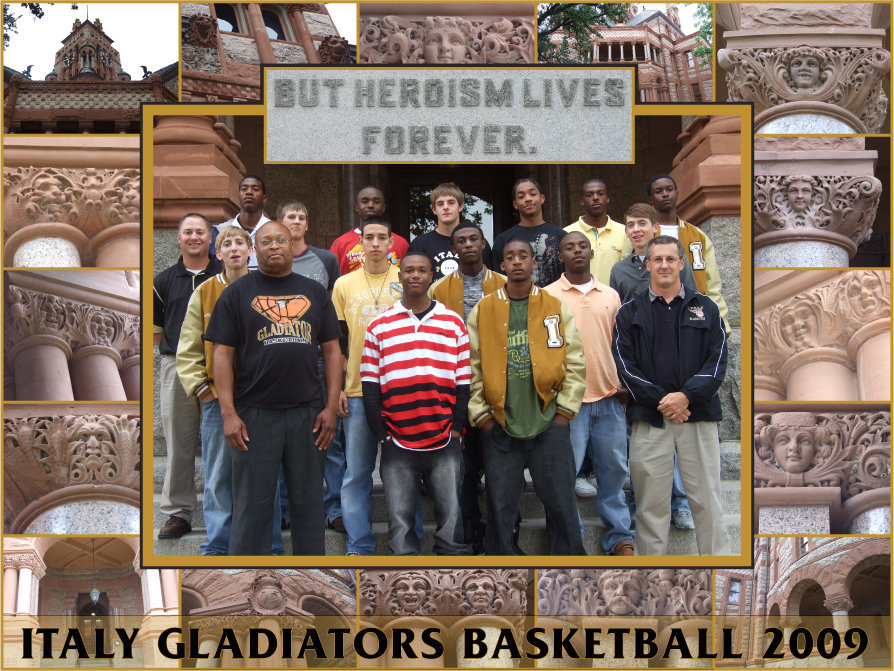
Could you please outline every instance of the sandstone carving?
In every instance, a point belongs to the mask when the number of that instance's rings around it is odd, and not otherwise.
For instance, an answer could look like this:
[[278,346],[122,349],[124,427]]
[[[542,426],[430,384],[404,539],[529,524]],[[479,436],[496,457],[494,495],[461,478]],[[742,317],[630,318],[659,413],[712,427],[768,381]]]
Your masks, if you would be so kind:
[[287,604],[282,582],[278,575],[272,572],[261,572],[252,582],[249,588],[249,600],[254,611],[260,615],[279,615],[284,614]]
[[548,569],[539,572],[538,595],[538,612],[545,615],[602,616],[658,616],[709,615],[711,611],[711,572],[707,570],[676,569]]
[[288,12],[302,12],[325,13],[323,5],[318,3],[297,3],[288,5]]
[[523,18],[502,18],[494,20],[480,20],[457,17],[430,17],[415,19],[393,16],[380,18],[362,17],[357,59],[361,63],[454,63],[532,63],[534,59],[534,45],[535,33],[532,20]]
[[318,54],[320,58],[320,62],[324,64],[351,64],[352,62],[347,39],[342,37],[327,36],[319,43],[318,50]]
[[890,280],[886,272],[872,271],[849,271],[840,280],[795,296],[763,313],[755,319],[755,372],[760,375],[775,376],[784,362],[796,353],[819,347],[835,348],[846,351],[849,338],[861,327],[876,320],[891,316],[891,299]]
[[360,614],[366,616],[382,615],[393,616],[424,615],[434,616],[483,614],[509,616],[525,615],[526,608],[527,571],[512,569],[466,569],[458,570],[388,571],[363,571],[360,575]]
[[72,225],[90,237],[114,224],[140,222],[140,171],[136,169],[79,169],[19,167],[4,169],[5,194],[4,201],[4,232],[7,237],[33,223],[63,223]]
[[189,44],[183,44],[181,47],[181,56],[184,70],[189,70],[203,72],[209,72],[218,74],[222,74],[222,67],[218,50],[215,48],[194,46]]
[[187,30],[186,43],[195,46],[217,48],[218,25],[216,21],[210,16],[206,14],[194,14],[189,17]]
[[754,425],[754,479],[756,487],[837,487],[841,489],[843,500],[867,490],[890,486],[890,412],[841,414],[798,412],[778,412],[774,414],[764,413],[756,415]]
[[817,176],[795,175],[791,176],[761,175],[754,178],[754,227],[757,234],[783,230],[814,229],[829,231],[845,236],[858,246],[870,238],[882,189],[881,181],[872,176],[851,177],[839,176]]
[[140,419],[123,415],[65,415],[63,416],[15,418],[4,420],[5,503],[7,517],[16,514],[25,505],[51,492],[72,485],[117,485],[138,491],[140,484]]
[[5,337],[8,352],[16,345],[27,337],[35,335],[54,335],[68,342],[73,349],[93,345],[99,345],[114,348],[124,355],[132,356],[139,352],[140,324],[139,317],[118,312],[105,308],[74,301],[20,287],[9,285],[7,289],[7,313]]
[[881,85],[890,68],[890,53],[884,49],[864,47],[812,47],[803,45],[798,47],[784,48],[721,49],[718,53],[718,61],[725,70],[730,102],[754,102],[756,114],[783,103],[802,101],[820,102],[840,107],[850,112],[862,122],[867,132],[880,132],[887,113],[887,98]]
[[30,569],[38,579],[43,578],[46,573],[46,566],[42,559],[33,550],[25,552],[12,552],[8,549],[6,541],[4,539],[3,568],[13,568],[17,570],[24,568]]

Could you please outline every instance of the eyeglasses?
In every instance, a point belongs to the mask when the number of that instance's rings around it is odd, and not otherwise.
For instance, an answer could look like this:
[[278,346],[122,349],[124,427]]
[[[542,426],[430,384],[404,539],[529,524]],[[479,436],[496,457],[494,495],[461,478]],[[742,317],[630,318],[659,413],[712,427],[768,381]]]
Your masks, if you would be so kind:
[[275,242],[280,246],[284,246],[290,240],[284,237],[280,237],[275,239],[262,239],[257,245],[262,248],[267,248],[271,246]]

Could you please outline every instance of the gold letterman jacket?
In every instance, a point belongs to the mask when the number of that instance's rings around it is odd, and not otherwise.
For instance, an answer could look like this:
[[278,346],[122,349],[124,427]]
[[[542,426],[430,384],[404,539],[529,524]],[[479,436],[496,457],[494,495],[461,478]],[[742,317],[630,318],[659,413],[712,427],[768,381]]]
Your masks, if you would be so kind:
[[[570,420],[576,416],[581,404],[585,387],[585,361],[582,343],[571,312],[559,299],[532,285],[528,303],[528,335],[534,383],[544,409],[555,399],[557,412]],[[508,340],[509,298],[504,287],[484,297],[470,313],[467,325],[470,339],[472,375],[469,409],[470,421],[480,427],[492,418],[505,427],[505,412]]]
[[[464,282],[461,270],[457,269],[452,273],[437,280],[430,288],[428,293],[430,298],[433,298],[461,316],[464,316]],[[485,272],[482,282],[482,289],[485,296],[505,286],[506,282],[505,276],[485,268]]]

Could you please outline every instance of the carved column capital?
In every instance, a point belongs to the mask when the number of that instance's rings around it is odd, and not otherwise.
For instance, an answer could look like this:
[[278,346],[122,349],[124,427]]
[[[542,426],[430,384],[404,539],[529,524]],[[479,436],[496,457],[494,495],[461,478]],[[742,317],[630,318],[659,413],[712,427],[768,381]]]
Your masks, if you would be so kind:
[[[875,133],[881,131],[887,112],[888,100],[881,85],[890,68],[890,52],[874,47],[816,47],[802,45],[795,47],[765,47],[720,49],[717,62],[727,71],[726,79],[730,102],[754,102],[756,117],[776,106],[791,103],[820,103],[844,109],[863,125],[855,131]],[[802,111],[819,111],[808,105]]]
[[835,413],[778,412],[757,414],[754,421],[754,487],[839,487],[843,501],[867,490],[890,486],[890,412]]
[[852,258],[856,253],[857,247],[870,238],[882,188],[881,182],[873,176],[859,176],[757,175],[754,180],[754,213],[755,247],[759,249],[767,245],[816,239],[844,247]]
[[853,601],[846,595],[837,595],[826,599],[823,603],[824,607],[828,609],[831,613],[844,611],[846,612],[851,610],[854,606]]
[[43,578],[46,572],[46,565],[35,549],[26,551],[4,551],[3,556],[3,568],[13,568],[17,570],[24,568],[30,569],[38,579]]

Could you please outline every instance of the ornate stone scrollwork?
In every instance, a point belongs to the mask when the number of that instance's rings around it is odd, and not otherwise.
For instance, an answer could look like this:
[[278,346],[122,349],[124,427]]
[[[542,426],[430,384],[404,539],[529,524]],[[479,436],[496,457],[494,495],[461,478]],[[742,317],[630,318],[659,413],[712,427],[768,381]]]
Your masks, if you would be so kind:
[[11,552],[5,548],[3,555],[3,567],[16,569],[27,568],[31,570],[39,579],[44,577],[46,570],[46,566],[40,557],[33,550],[24,552]]
[[464,615],[481,614],[511,616],[525,615],[526,603],[527,572],[523,570],[505,569],[473,569],[467,570],[406,571],[363,571],[360,578],[360,613],[365,616],[382,615],[395,616],[418,615]]
[[6,188],[4,203],[5,233],[7,237],[33,223],[62,223],[72,225],[90,237],[115,224],[139,222],[140,218],[140,171],[136,169],[69,169],[19,167],[3,169]]
[[824,607],[830,612],[850,611],[855,606],[851,598],[845,595],[841,595],[828,598],[823,603]]
[[362,17],[357,59],[361,63],[515,63],[531,63],[534,59],[534,43],[535,33],[532,20],[523,18],[503,18],[485,21],[458,17],[431,17],[411,19],[395,16],[388,16],[381,18]]
[[253,614],[262,615],[281,615],[285,613],[287,605],[287,601],[280,576],[273,572],[264,572],[260,573],[250,584],[248,598],[253,610]]
[[69,485],[84,484],[114,484],[138,490],[140,474],[140,420],[135,417],[106,415],[67,415],[55,417],[16,418],[4,420],[4,458],[8,485],[20,491],[24,500],[34,500],[52,491]]
[[754,423],[754,450],[755,456],[754,475],[755,487],[837,487],[841,489],[843,500],[867,490],[890,486],[890,412],[832,414],[801,412],[758,413]]
[[539,571],[538,596],[538,612],[545,615],[655,616],[711,615],[711,572],[707,570],[673,569],[646,570],[638,569],[551,569]]
[[847,274],[841,285],[840,299],[841,309],[850,322],[849,335],[864,325],[876,320],[891,317],[891,295],[890,278],[888,272],[871,270],[873,271],[854,271]]
[[113,348],[131,355],[139,352],[140,322],[139,317],[96,306],[60,298],[55,296],[10,285],[7,288],[8,304],[6,339],[8,350],[29,336],[44,334],[57,336],[67,341],[75,348],[93,345],[100,345]]
[[321,63],[326,64],[348,64],[352,63],[349,47],[347,39],[342,37],[328,36],[323,39],[319,44],[318,49],[318,53]]
[[210,16],[206,14],[194,14],[189,16],[186,39],[186,43],[194,46],[216,48],[217,44],[218,30],[217,22]]
[[757,234],[783,230],[816,229],[830,231],[844,236],[858,246],[870,238],[882,188],[881,182],[873,176],[849,177],[793,175],[789,176],[761,175],[754,178],[754,227]]
[[779,104],[800,101],[810,101],[831,104],[848,110],[864,124],[868,132],[881,132],[886,115],[888,101],[881,84],[890,68],[890,54],[885,49],[864,47],[812,47],[803,45],[791,48],[767,48],[721,49],[718,53],[718,61],[725,70],[730,102],[753,102],[757,105],[756,114]]

